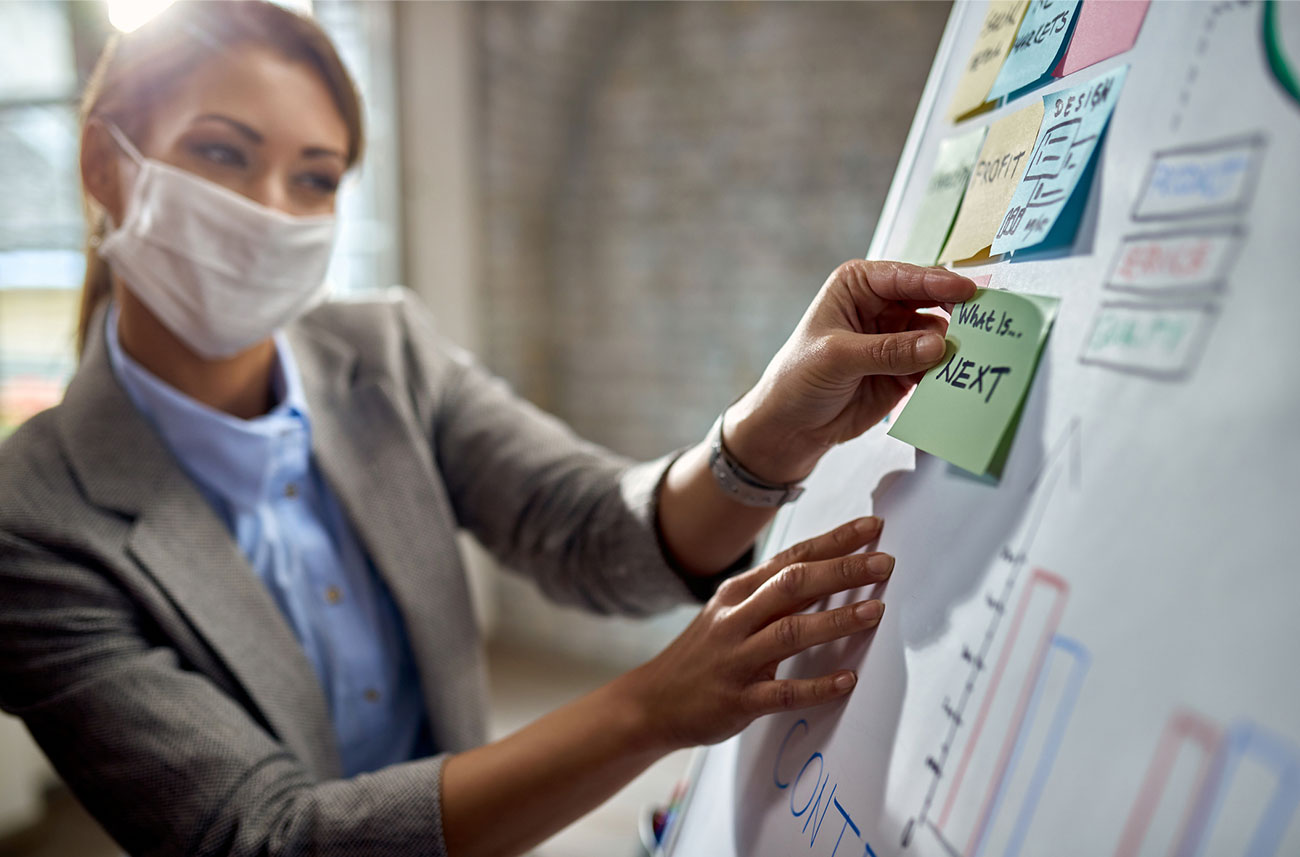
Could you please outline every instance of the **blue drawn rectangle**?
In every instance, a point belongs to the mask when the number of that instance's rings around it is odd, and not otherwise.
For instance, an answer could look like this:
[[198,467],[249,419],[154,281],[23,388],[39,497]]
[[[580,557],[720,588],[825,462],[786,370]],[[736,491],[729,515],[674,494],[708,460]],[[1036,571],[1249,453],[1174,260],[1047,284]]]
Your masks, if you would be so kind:
[[1246,208],[1253,194],[1265,145],[1262,137],[1253,136],[1157,152],[1154,157],[1133,212],[1133,220],[1142,221],[1242,212]]

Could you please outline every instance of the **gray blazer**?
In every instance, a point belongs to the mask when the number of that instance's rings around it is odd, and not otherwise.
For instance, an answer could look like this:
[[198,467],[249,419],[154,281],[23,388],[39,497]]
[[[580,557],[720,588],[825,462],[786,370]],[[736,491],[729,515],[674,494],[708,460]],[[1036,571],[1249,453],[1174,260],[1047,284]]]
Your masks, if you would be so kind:
[[[439,780],[445,754],[343,781],[325,696],[297,639],[223,525],[118,384],[109,366],[100,313],[83,360],[60,405],[31,419],[0,447],[0,708],[21,717],[75,794],[126,850],[135,855],[443,855]],[[599,611],[640,613],[691,600],[692,592],[664,559],[654,526],[654,495],[670,458],[636,466],[581,441],[560,423],[515,397],[464,354],[440,344],[427,315],[403,290],[373,302],[327,304],[288,329],[312,414],[314,455],[400,608],[413,644],[436,747],[452,753],[483,742],[485,689],[482,648],[454,535],[464,526],[505,562],[531,575],[552,597]]]

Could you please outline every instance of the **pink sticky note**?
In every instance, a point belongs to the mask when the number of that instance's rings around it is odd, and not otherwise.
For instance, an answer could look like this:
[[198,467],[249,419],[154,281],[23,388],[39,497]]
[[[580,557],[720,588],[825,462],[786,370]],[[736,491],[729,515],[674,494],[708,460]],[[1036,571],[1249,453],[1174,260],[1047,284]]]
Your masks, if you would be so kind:
[[1133,48],[1151,0],[1083,0],[1069,46],[1053,73],[1054,77],[1063,77]]

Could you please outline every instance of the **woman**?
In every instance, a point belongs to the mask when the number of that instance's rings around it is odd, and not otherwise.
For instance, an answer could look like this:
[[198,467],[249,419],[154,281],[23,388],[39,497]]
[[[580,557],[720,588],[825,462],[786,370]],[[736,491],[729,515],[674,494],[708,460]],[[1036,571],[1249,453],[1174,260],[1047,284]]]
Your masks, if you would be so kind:
[[[763,713],[826,703],[851,691],[854,674],[776,680],[776,664],[807,647],[874,628],[884,607],[874,600],[802,615],[822,597],[885,580],[893,559],[857,551],[879,537],[879,521],[857,520],[742,574],[754,537],[826,450],[875,424],[943,353],[942,322],[915,309],[969,297],[972,283],[942,270],[857,261],[838,268],[757,385],[724,413],[709,440],[658,461],[633,465],[576,439],[563,426],[515,398],[468,357],[439,343],[426,313],[403,292],[359,304],[319,303],[332,237],[336,186],[363,150],[359,100],[331,44],[314,23],[275,6],[251,2],[180,4],[107,50],[85,94],[81,168],[92,233],[79,339],[81,363],[61,405],[32,419],[0,448],[0,707],[21,717],[82,801],[131,854],[510,854],[522,852],[589,810],[668,750],[726,738]],[[556,597],[597,610],[639,613],[696,598],[709,602],[680,638],[644,666],[501,741],[482,746],[482,654],[453,537],[461,526]]]

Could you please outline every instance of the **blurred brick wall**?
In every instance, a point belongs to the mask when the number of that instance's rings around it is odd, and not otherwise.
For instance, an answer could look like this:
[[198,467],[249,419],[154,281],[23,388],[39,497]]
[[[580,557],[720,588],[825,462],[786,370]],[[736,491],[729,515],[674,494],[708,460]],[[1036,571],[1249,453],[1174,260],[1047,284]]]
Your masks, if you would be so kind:
[[[946,3],[498,3],[473,6],[478,50],[479,156],[483,245],[482,357],[532,400],[569,421],[581,434],[627,454],[646,458],[700,438],[720,409],[756,379],[835,264],[866,252],[949,10]],[[508,577],[498,581],[501,636],[625,667],[652,655],[686,623],[690,610],[639,623],[595,618],[548,605],[527,583]]]
[[571,422],[583,434],[630,455],[650,456],[700,437],[720,408],[754,381],[833,266],[866,250],[948,12],[947,3],[744,3],[486,4],[477,6],[484,244],[484,358],[524,394]]

